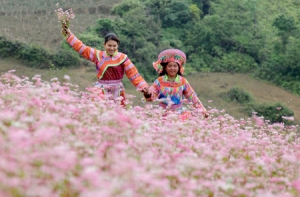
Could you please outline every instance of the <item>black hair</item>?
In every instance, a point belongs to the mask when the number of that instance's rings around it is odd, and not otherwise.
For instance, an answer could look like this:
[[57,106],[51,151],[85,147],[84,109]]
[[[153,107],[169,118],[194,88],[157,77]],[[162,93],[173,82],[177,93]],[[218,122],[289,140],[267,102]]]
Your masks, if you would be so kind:
[[117,42],[117,44],[120,44],[120,41],[118,37],[115,33],[108,33],[104,38],[104,44],[106,44],[109,40],[113,40]]
[[[167,74],[166,67],[169,62],[163,62],[165,63],[160,63],[163,68],[163,70],[159,75],[159,76],[163,76],[163,75]],[[182,73],[181,73],[179,64],[176,62],[176,65],[177,63],[179,70],[178,68],[178,73],[177,74],[181,76],[182,76]]]

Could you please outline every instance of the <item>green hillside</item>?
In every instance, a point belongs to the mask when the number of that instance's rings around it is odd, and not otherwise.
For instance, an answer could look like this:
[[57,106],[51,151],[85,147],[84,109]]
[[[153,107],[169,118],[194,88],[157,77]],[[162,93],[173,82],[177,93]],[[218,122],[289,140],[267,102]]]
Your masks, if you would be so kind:
[[[299,105],[300,85],[300,54],[299,13],[300,3],[295,0],[276,0],[272,1],[254,0],[178,0],[174,1],[166,0],[70,0],[48,1],[44,0],[10,1],[2,0],[0,8],[0,57],[1,73],[5,72],[10,69],[16,69],[18,75],[32,76],[36,74],[41,74],[44,80],[48,80],[56,76],[63,78],[64,73],[70,75],[74,83],[78,84],[82,90],[96,81],[94,68],[91,63],[84,61],[66,45],[60,31],[60,26],[54,12],[57,1],[63,9],[73,8],[76,16],[71,22],[71,30],[88,45],[101,49],[103,35],[108,32],[113,31],[117,33],[121,39],[120,51],[126,52],[150,84],[156,76],[151,64],[156,58],[158,53],[163,49],[172,47],[181,49],[186,52],[188,59],[186,70],[187,77],[205,105],[222,109],[238,118],[245,118],[250,116],[247,110],[256,109],[260,103],[267,108],[274,108],[273,103],[283,105],[295,115],[296,123],[300,122],[298,117],[300,113]],[[252,102],[246,103],[238,99],[228,100],[223,95],[239,89],[244,96],[250,95]],[[126,85],[129,93],[137,94],[127,80]],[[134,103],[141,104],[139,95]],[[63,56],[63,61],[59,62]]]

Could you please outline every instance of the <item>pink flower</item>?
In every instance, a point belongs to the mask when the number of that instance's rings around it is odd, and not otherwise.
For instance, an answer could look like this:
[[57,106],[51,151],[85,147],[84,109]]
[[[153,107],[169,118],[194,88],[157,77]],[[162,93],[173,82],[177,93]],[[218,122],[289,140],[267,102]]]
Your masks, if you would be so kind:
[[264,125],[264,121],[263,118],[255,116],[257,115],[255,114],[253,114],[252,117],[254,120],[256,125],[259,126],[263,126]]
[[295,190],[296,189],[300,194],[300,179],[298,179],[292,182],[292,188],[293,186]]
[[291,121],[294,121],[294,117],[292,116],[287,117],[289,116],[282,116],[283,119]]
[[299,138],[296,134],[298,127],[281,124],[272,124],[261,127],[256,125],[265,125],[263,119],[254,114],[252,118],[237,119],[214,108],[209,111],[211,118],[207,120],[193,116],[181,122],[177,113],[167,113],[156,105],[137,106],[124,109],[107,98],[96,88],[89,88],[85,91],[73,90],[77,86],[70,83],[61,83],[58,78],[51,82],[43,81],[37,74],[32,80],[26,77],[20,78],[10,72],[0,76],[0,175],[1,189],[0,196],[8,196],[14,192],[33,197],[38,193],[44,196],[60,196],[64,194],[83,196],[188,196],[251,196],[292,197],[300,194]]

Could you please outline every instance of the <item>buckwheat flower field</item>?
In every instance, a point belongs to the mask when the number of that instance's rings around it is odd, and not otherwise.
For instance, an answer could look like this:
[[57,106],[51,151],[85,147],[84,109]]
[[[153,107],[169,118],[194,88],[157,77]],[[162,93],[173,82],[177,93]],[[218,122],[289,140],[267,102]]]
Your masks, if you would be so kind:
[[53,79],[49,82],[42,80],[40,76],[29,79],[25,77],[19,78],[11,71],[0,76],[0,196],[58,197],[113,197],[117,196],[132,197],[191,197],[195,196],[214,197],[300,197],[300,180],[299,173],[300,147],[297,126],[286,126],[282,124],[270,124],[251,118],[244,120],[237,120],[229,115],[215,109],[210,110],[210,116],[207,120],[197,116],[185,121],[177,120],[177,115],[162,116],[163,111],[150,105],[130,107],[125,109],[108,100],[95,89],[91,88],[84,92],[77,90],[77,86],[68,82],[69,76],[63,82]]

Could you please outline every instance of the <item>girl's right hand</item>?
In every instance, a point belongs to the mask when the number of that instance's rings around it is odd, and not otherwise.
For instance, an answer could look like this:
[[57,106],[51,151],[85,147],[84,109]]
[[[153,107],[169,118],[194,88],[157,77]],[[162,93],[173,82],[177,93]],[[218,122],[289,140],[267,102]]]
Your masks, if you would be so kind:
[[209,116],[210,115],[206,112],[204,113],[203,114],[204,118],[208,118]]

